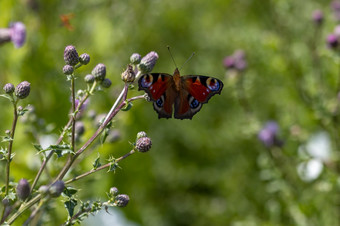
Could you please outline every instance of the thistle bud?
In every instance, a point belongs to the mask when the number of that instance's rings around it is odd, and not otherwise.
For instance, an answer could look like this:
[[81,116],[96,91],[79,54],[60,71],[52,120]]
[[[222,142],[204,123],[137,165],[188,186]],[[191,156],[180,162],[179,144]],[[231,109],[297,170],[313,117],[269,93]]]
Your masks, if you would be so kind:
[[101,86],[104,88],[109,88],[112,84],[111,80],[107,78],[106,78],[101,82]]
[[125,194],[120,194],[115,197],[115,202],[114,200],[115,205],[119,207],[123,207],[127,206],[127,205],[129,201],[129,196]]
[[157,60],[159,57],[157,53],[153,51],[152,51],[142,58],[140,64],[138,64],[138,68],[143,74],[151,72],[155,65]]
[[138,150],[136,151],[142,152],[146,152],[150,150],[152,143],[150,138],[148,137],[142,137],[137,140],[135,148]]
[[91,74],[87,74],[89,75],[86,75],[84,79],[86,83],[89,83],[90,84],[94,82],[95,81],[95,77]]
[[110,193],[113,197],[114,196],[118,194],[118,188],[116,187],[111,187],[110,189]]
[[73,67],[69,65],[65,65],[63,68],[63,73],[66,75],[71,75],[73,73],[74,69]]
[[79,57],[77,52],[74,46],[70,45],[66,47],[64,51],[64,59],[65,63],[72,66],[76,65],[79,61]]
[[135,79],[135,73],[132,66],[130,65],[128,65],[126,70],[121,74],[121,79],[125,82],[130,83],[134,81]]
[[121,136],[120,132],[118,131],[120,130],[115,129],[117,130],[110,130],[110,131],[106,140],[110,143],[113,143],[119,140]]
[[24,200],[30,195],[30,186],[27,180],[25,179],[21,179],[18,183],[17,187],[16,188],[17,195],[19,199],[23,201]]
[[142,131],[140,132],[138,132],[137,135],[137,140],[143,137],[147,137],[147,136],[146,132]]
[[4,90],[6,94],[12,94],[14,92],[15,88],[13,84],[9,83],[8,83],[3,87],[3,91]]
[[312,18],[315,24],[317,25],[321,25],[323,21],[324,17],[324,16],[321,10],[315,10],[312,15]]
[[64,190],[65,186],[64,182],[60,180],[57,181],[49,188],[49,192],[52,198],[53,197],[59,197]]
[[15,93],[15,94],[19,99],[23,99],[27,97],[29,95],[30,91],[30,83],[26,81],[24,81],[22,82],[16,86]]
[[130,58],[130,60],[131,64],[136,65],[140,63],[141,61],[141,55],[137,53],[133,53]]
[[90,58],[89,54],[85,53],[83,55],[82,53],[79,57],[79,60],[81,64],[86,65],[90,62]]
[[49,190],[49,187],[47,185],[43,185],[41,186],[40,186],[38,190],[40,194],[44,195],[48,194]]
[[83,122],[79,121],[78,120],[75,124],[75,133],[80,136],[84,134],[85,132],[85,127]]
[[99,81],[103,81],[105,79],[106,73],[106,66],[104,64],[100,63],[99,65],[98,63],[92,71],[92,74],[98,82]]

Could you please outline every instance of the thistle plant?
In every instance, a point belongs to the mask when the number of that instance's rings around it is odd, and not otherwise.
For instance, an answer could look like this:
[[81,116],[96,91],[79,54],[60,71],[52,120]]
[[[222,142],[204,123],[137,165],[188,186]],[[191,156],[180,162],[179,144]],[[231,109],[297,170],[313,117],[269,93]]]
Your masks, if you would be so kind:
[[[13,104],[13,120],[11,130],[6,131],[2,141],[6,145],[0,148],[0,160],[5,161],[5,182],[0,191],[0,196],[2,203],[0,220],[1,224],[13,224],[24,212],[27,217],[25,224],[38,220],[44,207],[62,196],[68,215],[65,219],[65,225],[72,225],[80,222],[88,216],[104,208],[107,212],[109,207],[124,207],[128,204],[130,197],[126,194],[119,194],[116,187],[110,189],[107,201],[84,201],[79,199],[77,195],[78,189],[69,185],[74,182],[105,169],[108,173],[117,170],[119,162],[137,152],[148,152],[151,147],[151,140],[144,131],[139,133],[131,148],[125,155],[118,157],[111,157],[103,164],[100,155],[95,159],[91,170],[77,175],[65,176],[69,171],[79,165],[85,155],[98,147],[95,141],[99,139],[101,143],[116,141],[120,136],[118,131],[112,129],[113,119],[119,112],[131,109],[133,101],[147,98],[143,95],[128,98],[128,91],[133,88],[132,84],[137,76],[141,74],[141,68],[150,72],[154,66],[158,57],[157,53],[152,52],[142,59],[139,54],[132,54],[129,65],[121,74],[123,89],[108,113],[103,116],[95,131],[89,138],[84,140],[85,127],[82,118],[91,97],[101,90],[110,88],[112,82],[107,76],[106,65],[99,63],[92,69],[91,73],[84,76],[86,87],[80,90],[75,90],[75,82],[82,76],[77,73],[77,69],[88,64],[90,60],[89,54],[85,53],[79,55],[75,47],[70,45],[65,48],[64,57],[65,64],[61,69],[70,85],[70,91],[71,107],[68,121],[60,133],[59,137],[55,143],[45,147],[39,144],[33,145],[42,160],[41,165],[34,178],[19,178],[11,179],[11,163],[16,160],[15,151],[13,147],[15,131],[19,116],[25,121],[29,121],[35,109],[31,106],[23,107],[18,105],[22,99],[27,99],[31,91],[31,84],[26,80],[15,86],[10,83],[3,85],[4,94],[0,96],[6,98]],[[46,171],[48,165],[53,164],[53,161],[61,161],[65,159],[58,173],[47,180],[41,178],[42,173]],[[89,111],[92,118],[96,115]],[[55,154],[58,158],[51,158]],[[59,158],[64,156],[67,158]]]

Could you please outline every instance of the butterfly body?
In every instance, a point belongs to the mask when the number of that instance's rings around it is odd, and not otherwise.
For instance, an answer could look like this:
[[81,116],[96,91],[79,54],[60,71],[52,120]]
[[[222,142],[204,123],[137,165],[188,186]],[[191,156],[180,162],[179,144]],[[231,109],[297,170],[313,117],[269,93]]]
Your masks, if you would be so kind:
[[158,118],[172,118],[173,107],[174,105],[174,118],[181,119],[190,119],[202,108],[202,104],[207,103],[210,98],[217,93],[220,94],[223,87],[222,81],[212,77],[197,75],[180,76],[179,70],[176,68],[173,76],[163,73],[153,73],[142,75],[138,82],[139,86],[139,90],[144,90],[149,96],[153,103],[154,109],[158,114]]

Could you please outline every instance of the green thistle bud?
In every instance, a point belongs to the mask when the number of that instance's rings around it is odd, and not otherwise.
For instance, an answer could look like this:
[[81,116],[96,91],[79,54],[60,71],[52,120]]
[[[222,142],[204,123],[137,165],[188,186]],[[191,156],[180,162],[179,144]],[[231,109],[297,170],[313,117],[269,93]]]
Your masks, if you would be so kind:
[[119,207],[123,207],[127,206],[127,205],[129,201],[129,196],[125,194],[120,194],[115,197],[115,202],[114,200],[115,205]]
[[64,190],[65,186],[64,182],[60,180],[57,181],[49,188],[49,192],[52,198],[53,197],[59,197]]
[[141,137],[143,138],[139,138],[136,143],[135,148],[138,150],[136,151],[142,152],[146,152],[150,150],[152,143],[150,138],[148,137]]
[[118,194],[118,188],[114,187],[111,187],[110,189],[110,193],[113,197],[114,196]]
[[30,195],[30,186],[27,180],[25,179],[21,179],[18,183],[18,184],[16,188],[17,195],[19,199],[23,201],[24,200]]
[[146,132],[142,131],[140,132],[138,132],[137,135],[137,140],[143,137],[147,137],[147,136]]
[[87,74],[89,75],[86,75],[84,79],[86,83],[92,84],[95,80],[95,77],[91,74]]
[[41,186],[40,186],[38,190],[40,194],[44,195],[48,194],[49,190],[49,187],[47,185],[43,185]]
[[8,83],[3,87],[3,91],[4,90],[6,94],[12,94],[15,90],[15,88],[13,84],[9,83]]
[[83,55],[82,53],[79,57],[79,60],[81,64],[86,65],[90,62],[90,58],[89,54],[85,53]]
[[107,78],[106,78],[101,82],[101,86],[104,88],[109,88],[112,84],[111,80]]
[[103,81],[105,79],[106,73],[106,66],[104,64],[100,63],[99,65],[98,63],[92,71],[92,75],[94,75],[95,79],[98,81]]
[[70,45],[66,47],[64,51],[64,59],[65,63],[72,66],[76,65],[79,61],[79,57],[77,52],[74,46]]
[[131,64],[136,65],[140,63],[141,61],[141,55],[137,53],[133,53],[130,58],[130,60]]
[[74,69],[71,65],[65,65],[63,68],[63,73],[66,75],[71,75],[73,73]]
[[15,94],[19,99],[23,99],[27,97],[29,95],[30,91],[30,83],[26,81],[24,81],[22,82],[16,86],[15,93]]
[[122,80],[125,82],[131,83],[132,82],[135,80],[135,73],[132,66],[130,65],[128,65],[127,68],[121,75]]

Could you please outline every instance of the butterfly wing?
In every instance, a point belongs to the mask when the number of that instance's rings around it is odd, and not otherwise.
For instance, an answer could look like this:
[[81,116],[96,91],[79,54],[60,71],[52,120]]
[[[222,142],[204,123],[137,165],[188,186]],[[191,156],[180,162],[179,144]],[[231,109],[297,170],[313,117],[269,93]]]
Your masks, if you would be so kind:
[[175,112],[174,117],[180,119],[190,119],[202,108],[202,104],[207,103],[208,101],[213,95],[221,93],[223,86],[222,81],[218,79],[206,76],[194,76],[188,75],[190,76],[185,76],[181,77],[181,87],[179,95],[175,101]]
[[171,75],[163,73],[152,73],[150,74],[146,74],[141,77],[138,82],[139,90],[144,90],[148,95],[153,103],[154,110],[158,113],[159,118],[172,118],[172,107],[176,98],[177,94],[176,90],[174,88],[174,83]]

